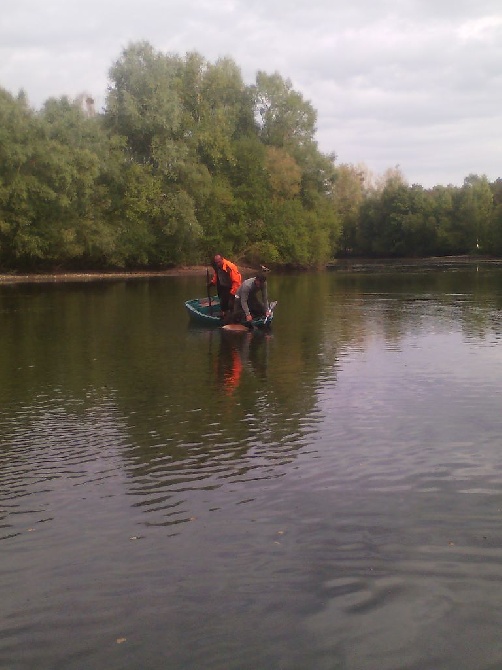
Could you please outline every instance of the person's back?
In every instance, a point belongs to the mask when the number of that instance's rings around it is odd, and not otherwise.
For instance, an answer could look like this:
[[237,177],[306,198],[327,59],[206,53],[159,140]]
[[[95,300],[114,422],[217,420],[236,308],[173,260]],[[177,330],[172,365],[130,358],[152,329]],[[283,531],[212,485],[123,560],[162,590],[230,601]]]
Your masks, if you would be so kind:
[[209,285],[216,285],[218,295],[220,298],[220,305],[223,319],[229,310],[232,312],[236,293],[242,281],[241,275],[236,265],[224,257],[220,254],[215,254],[213,262],[214,275]]
[[[234,320],[239,321],[243,319],[250,322],[254,317],[267,316],[269,307],[268,305],[267,284],[266,276],[261,274],[243,281],[236,295],[234,307]],[[262,303],[259,299],[257,294],[260,291],[262,295]]]

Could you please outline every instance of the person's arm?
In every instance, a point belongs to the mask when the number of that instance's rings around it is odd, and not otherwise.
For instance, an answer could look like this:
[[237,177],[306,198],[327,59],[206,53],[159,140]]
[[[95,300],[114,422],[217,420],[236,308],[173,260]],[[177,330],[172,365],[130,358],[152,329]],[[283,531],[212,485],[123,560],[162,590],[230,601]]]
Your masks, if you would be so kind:
[[239,290],[239,294],[240,298],[241,306],[245,314],[247,321],[251,315],[248,304],[248,299],[250,290],[250,286],[245,281],[241,286]]
[[236,266],[232,263],[228,263],[229,268],[230,272],[229,273],[231,284],[230,291],[230,295],[234,296],[239,288],[242,282],[242,278]]
[[262,284],[262,291],[263,305],[266,316],[268,316],[269,306],[268,297],[267,284],[266,282]]

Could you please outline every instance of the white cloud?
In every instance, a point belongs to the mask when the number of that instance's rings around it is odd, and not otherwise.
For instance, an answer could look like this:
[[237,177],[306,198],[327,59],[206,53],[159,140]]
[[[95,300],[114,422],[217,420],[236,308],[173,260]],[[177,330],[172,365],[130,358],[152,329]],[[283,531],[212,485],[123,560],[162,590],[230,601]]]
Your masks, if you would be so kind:
[[502,60],[502,15],[498,0],[382,0],[354,0],[349,3],[335,3],[331,0],[298,0],[294,3],[279,0],[170,0],[145,0],[141,3],[124,0],[17,0],[0,13],[0,85],[14,93],[23,87],[32,103],[38,106],[50,96],[74,95],[87,90],[103,105],[109,68],[130,41],[148,40],[158,50],[182,54],[195,49],[210,61],[229,55],[241,69],[246,82],[253,82],[257,70],[274,71],[289,79],[318,112],[318,139],[321,150],[337,152],[340,162],[365,163],[376,173],[398,164],[410,181],[429,186],[439,183],[461,183],[470,172],[485,173],[492,180],[502,175],[502,153],[499,141],[502,103],[500,64]]
[[460,38],[467,41],[470,40],[480,40],[494,42],[500,37],[500,30],[502,27],[502,14],[499,15],[482,17],[477,19],[465,21],[458,29],[458,34]]

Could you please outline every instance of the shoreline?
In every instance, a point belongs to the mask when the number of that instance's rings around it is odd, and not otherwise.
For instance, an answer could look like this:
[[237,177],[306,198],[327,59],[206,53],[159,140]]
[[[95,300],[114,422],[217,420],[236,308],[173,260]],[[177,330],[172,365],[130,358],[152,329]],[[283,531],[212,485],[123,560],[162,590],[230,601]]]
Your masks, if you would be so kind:
[[[195,265],[180,266],[158,271],[100,271],[78,272],[26,273],[22,274],[10,273],[0,273],[0,284],[85,282],[111,280],[148,279],[170,277],[195,276],[205,276],[209,266]],[[404,271],[412,269],[456,269],[471,265],[502,266],[502,258],[483,256],[447,256],[443,257],[409,258],[405,259],[339,259],[326,265],[323,271],[347,271],[351,273],[357,273],[363,271],[374,271],[399,267]],[[242,275],[246,278],[252,276],[259,271],[255,268],[244,266],[239,266]]]
[[[200,275],[205,277],[208,266],[181,266],[159,271],[119,271],[101,272],[97,271],[83,272],[67,272],[11,274],[5,273],[0,273],[0,284],[23,283],[43,283],[84,282],[108,280],[163,278],[165,277],[194,276]],[[258,271],[253,268],[245,267],[240,266],[241,273],[245,276],[251,276]]]

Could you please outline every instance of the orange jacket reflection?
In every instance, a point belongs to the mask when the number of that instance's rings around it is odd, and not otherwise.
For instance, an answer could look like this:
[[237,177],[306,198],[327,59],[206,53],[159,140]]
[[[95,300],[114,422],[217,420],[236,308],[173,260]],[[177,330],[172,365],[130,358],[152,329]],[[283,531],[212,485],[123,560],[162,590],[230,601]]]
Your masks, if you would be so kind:
[[231,355],[231,366],[224,373],[223,381],[224,383],[224,391],[226,395],[232,395],[239,385],[243,367],[241,357],[236,348],[232,348]]

